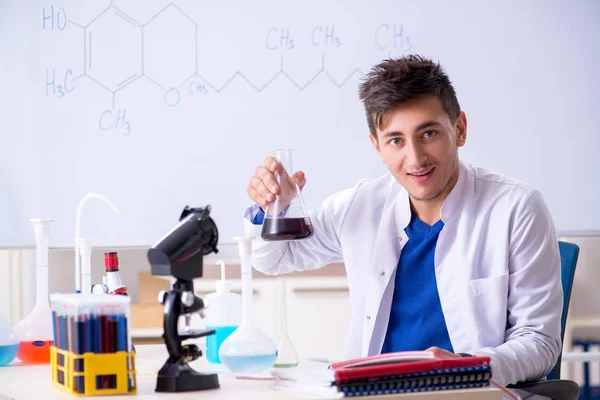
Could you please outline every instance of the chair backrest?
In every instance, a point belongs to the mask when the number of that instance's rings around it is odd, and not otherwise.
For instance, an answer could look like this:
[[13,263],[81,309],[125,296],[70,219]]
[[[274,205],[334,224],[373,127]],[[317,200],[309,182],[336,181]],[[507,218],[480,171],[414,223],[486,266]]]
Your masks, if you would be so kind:
[[[579,247],[575,244],[567,242],[559,241],[559,249],[561,261],[561,277],[564,299],[561,320],[561,343],[564,339],[564,334],[570,298],[579,252]],[[560,379],[560,368],[562,356],[562,348],[559,357],[552,371],[547,375],[547,379]]]

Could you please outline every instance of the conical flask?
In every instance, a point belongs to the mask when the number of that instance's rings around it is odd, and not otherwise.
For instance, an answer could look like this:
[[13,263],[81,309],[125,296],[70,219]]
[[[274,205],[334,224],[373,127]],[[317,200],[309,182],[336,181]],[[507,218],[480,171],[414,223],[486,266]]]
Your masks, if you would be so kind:
[[30,222],[34,223],[34,228],[36,244],[36,280],[37,294],[36,303],[32,311],[23,319],[17,324],[14,330],[16,335],[20,342],[18,351],[17,358],[23,362],[30,363],[50,363],[50,347],[53,343],[54,338],[52,320],[52,312],[49,305],[48,292],[48,259],[49,237],[49,224],[54,220],[44,219],[31,219]]
[[281,164],[282,168],[275,173],[276,180],[280,188],[280,192],[276,197],[275,201],[266,208],[261,235],[262,239],[268,241],[282,241],[297,240],[307,238],[313,234],[313,228],[309,216],[305,209],[300,189],[294,178],[294,171],[292,165],[292,150],[288,149],[279,149],[274,151],[274,158]]
[[297,352],[288,335],[287,324],[287,281],[283,279],[279,281],[280,315],[281,329],[280,334],[280,338],[278,346],[278,355],[274,365],[277,368],[288,368],[297,366],[299,362],[299,358]]

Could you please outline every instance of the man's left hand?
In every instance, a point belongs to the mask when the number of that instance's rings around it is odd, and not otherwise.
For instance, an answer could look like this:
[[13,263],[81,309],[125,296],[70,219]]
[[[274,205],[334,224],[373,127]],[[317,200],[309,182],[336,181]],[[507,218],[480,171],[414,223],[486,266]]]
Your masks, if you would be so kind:
[[461,355],[453,353],[435,346],[427,349],[426,351],[432,351],[435,355],[440,356],[440,355],[445,356],[452,358],[459,358],[462,356]]

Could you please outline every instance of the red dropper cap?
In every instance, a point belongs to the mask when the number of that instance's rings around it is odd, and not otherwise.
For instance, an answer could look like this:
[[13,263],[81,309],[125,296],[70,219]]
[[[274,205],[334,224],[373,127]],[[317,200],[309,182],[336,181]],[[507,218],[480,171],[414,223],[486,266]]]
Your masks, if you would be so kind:
[[109,253],[105,253],[104,262],[105,260],[105,268],[106,272],[109,272],[118,271],[119,262],[118,261],[118,256],[116,252],[107,252]]

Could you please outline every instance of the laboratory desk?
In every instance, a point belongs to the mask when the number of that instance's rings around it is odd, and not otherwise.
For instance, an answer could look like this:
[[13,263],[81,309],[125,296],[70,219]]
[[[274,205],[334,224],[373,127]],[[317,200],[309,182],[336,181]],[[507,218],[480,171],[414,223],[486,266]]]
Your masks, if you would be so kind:
[[[284,390],[273,389],[273,381],[240,379],[224,372],[219,374],[220,389],[199,392],[169,393],[155,393],[156,372],[163,364],[167,356],[166,348],[162,345],[138,345],[136,349],[137,382],[138,386],[137,395],[107,396],[93,398],[103,398],[107,400],[140,398],[149,399],[186,398],[219,400],[224,399],[262,400],[273,399],[326,399],[326,397],[321,397]],[[50,365],[25,365],[16,361],[6,366],[0,368],[0,400],[3,395],[11,399],[33,399],[37,400],[64,399],[73,399],[77,398],[53,386],[51,382]],[[494,388],[459,390],[428,393],[421,393],[362,397],[363,399],[380,400],[395,398],[409,400],[447,400],[454,399],[466,400],[473,399],[483,400],[490,399],[497,400],[502,399],[502,391]],[[203,357],[190,364],[198,371],[206,371],[213,368]],[[301,363],[319,368],[326,368],[325,364],[306,361]]]

